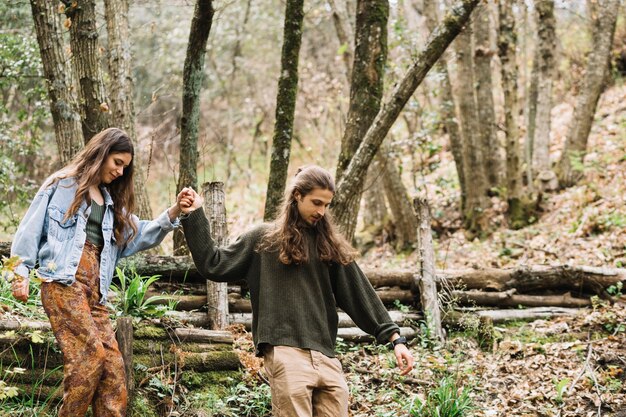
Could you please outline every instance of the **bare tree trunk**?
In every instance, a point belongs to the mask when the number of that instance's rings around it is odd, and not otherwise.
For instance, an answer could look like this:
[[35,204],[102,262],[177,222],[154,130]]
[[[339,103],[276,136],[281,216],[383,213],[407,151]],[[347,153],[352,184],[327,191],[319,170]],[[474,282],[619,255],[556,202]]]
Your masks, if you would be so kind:
[[[189,186],[197,189],[198,137],[200,117],[200,93],[204,76],[204,65],[207,42],[211,27],[214,11],[211,0],[197,0],[192,20],[183,73],[182,111],[181,126],[181,137],[178,190]],[[182,231],[176,230],[174,234],[174,255],[189,254]]]
[[55,3],[45,0],[30,0],[31,8],[45,77],[47,84],[51,113],[55,130],[55,134],[61,165],[67,164],[71,159],[85,145],[81,128],[81,121],[76,98],[72,92],[74,83],[72,77],[73,73],[64,54],[63,39],[61,33],[61,27]]
[[[209,217],[211,236],[218,246],[226,245],[228,236],[226,216],[224,188],[224,184],[220,182],[211,182],[203,185],[203,195],[205,199],[205,211]],[[228,290],[226,282],[215,282],[208,280],[206,281],[207,293],[207,304],[210,328],[213,330],[224,330],[228,324]]]
[[[450,140],[450,147],[452,152],[459,181],[461,196],[461,211],[464,212],[466,204],[467,187],[465,176],[465,165],[464,161],[461,134],[456,115],[455,104],[448,68],[448,61],[444,52],[435,66],[435,70],[441,74],[440,86],[441,90],[441,111],[445,126],[447,132]],[[423,8],[426,20],[426,24],[430,32],[434,31],[437,25],[439,20],[437,13],[436,2],[430,1],[426,1]]]
[[491,69],[491,61],[494,53],[491,49],[490,42],[490,23],[488,3],[484,2],[476,8],[475,19],[472,23],[475,38],[474,59],[474,70],[477,105],[479,143],[483,151],[484,168],[488,184],[490,188],[498,187],[501,182],[502,165],[500,147],[497,140],[495,126],[496,126]]
[[390,97],[372,123],[345,171],[338,185],[335,197],[333,213],[340,213],[348,208],[347,202],[351,194],[361,188],[361,181],[386,135],[409,99],[424,78],[427,73],[462,29],[479,0],[460,0],[452,9],[437,28],[431,35],[427,44],[414,61],[404,78],[400,81]]
[[483,157],[483,151],[478,133],[479,129],[474,84],[474,71],[472,47],[472,34],[469,26],[456,38],[455,45],[457,57],[457,72],[458,76],[456,97],[459,103],[459,117],[461,124],[463,139],[463,152],[465,159],[465,173],[467,192],[465,209],[463,213],[464,227],[470,235],[480,235],[484,230],[484,211],[488,204],[487,193],[489,188],[485,172],[485,165]]
[[536,47],[535,59],[533,64],[537,69],[537,97],[534,140],[532,150],[532,166],[535,173],[551,170],[549,155],[550,140],[552,97],[552,87],[556,64],[555,56],[556,42],[556,22],[554,14],[554,0],[543,0],[536,3],[538,37]]
[[[459,181],[459,187],[461,190],[461,212],[465,211],[465,201],[467,193],[466,189],[465,170],[466,170],[463,155],[463,145],[461,137],[461,131],[457,122],[456,107],[452,93],[452,85],[450,82],[450,74],[448,70],[448,62],[445,52],[435,66],[435,71],[441,74],[440,83],[441,93],[441,117],[444,121],[444,125],[450,139],[450,150],[454,159],[454,163]],[[423,10],[427,28],[431,33],[435,28],[439,19],[437,12],[437,6],[436,2],[430,1],[426,1],[423,6]]]
[[377,226],[384,224],[387,212],[382,176],[383,176],[382,167],[378,161],[374,161],[367,173],[366,186],[363,197],[364,206],[363,221],[365,225],[365,229],[373,225]]
[[70,45],[72,52],[72,61],[79,88],[79,100],[82,110],[82,132],[86,144],[94,135],[110,126],[109,102],[106,96],[103,79],[103,72],[101,66],[95,8],[95,0],[72,1],[62,0],[65,7],[64,12],[69,19],[70,27]]
[[394,221],[395,238],[396,240],[395,245],[396,249],[400,251],[412,249],[417,240],[417,229],[418,225],[413,208],[411,205],[407,190],[403,183],[395,161],[390,155],[389,147],[383,144],[377,154],[377,158],[383,170],[383,180],[385,192]]
[[517,0],[498,2],[499,14],[499,25],[498,44],[504,95],[506,150],[506,181],[508,205],[508,213],[511,224],[515,229],[524,216],[521,201],[521,179],[518,117],[519,113],[517,88],[518,71],[516,53],[516,39],[515,22],[512,8]]
[[281,56],[281,71],[278,86],[277,100],[275,117],[276,119],[272,147],[269,176],[264,215],[264,220],[269,221],[275,218],[281,203],[286,184],[293,132],[293,124],[297,97],[299,53],[302,39],[304,12],[304,0],[287,0],[286,4],[282,51]]
[[436,282],[435,257],[430,223],[431,221],[430,210],[427,200],[417,197],[414,201],[415,213],[416,211],[419,223],[417,231],[421,278],[418,283],[421,303],[424,314],[431,337],[442,343],[445,339],[441,323],[441,314]]
[[568,132],[564,149],[558,164],[557,171],[560,185],[566,187],[575,184],[582,176],[582,162],[586,151],[588,138],[592,125],[598,101],[603,90],[603,86],[608,68],[609,57],[620,4],[620,0],[606,0],[602,2],[589,2],[590,10],[593,21],[592,31],[593,35],[592,49],[588,59],[583,86],[578,96],[570,126]]
[[[337,182],[341,179],[344,172],[376,114],[378,113],[383,92],[384,67],[387,57],[387,24],[389,8],[388,0],[374,0],[368,1],[358,0],[357,5],[357,13],[355,39],[355,58],[350,89],[350,103],[348,112],[346,128],[343,136],[336,174]],[[346,210],[333,213],[339,225],[346,237],[350,240],[354,237],[365,175],[363,175],[347,202]]]
[[521,107],[524,111],[526,129],[526,133],[524,143],[524,164],[526,168],[524,174],[526,178],[526,184],[531,192],[533,188],[533,180],[532,159],[533,145],[535,134],[536,106],[537,106],[537,90],[538,76],[537,67],[533,65],[528,76],[528,65],[526,64],[531,54],[530,48],[532,35],[531,22],[533,21],[529,17],[528,6],[526,2],[521,2],[520,6],[522,10],[522,26],[520,29],[523,41],[522,51],[523,55],[521,60],[522,66],[522,85],[523,97],[520,101]]
[[131,41],[128,14],[129,7],[128,0],[104,0],[108,40],[108,57],[110,84],[110,93],[112,124],[122,129],[128,133],[136,150],[134,161],[134,173],[133,177],[136,203],[136,213],[140,218],[151,219],[152,213],[145,183],[145,178],[142,161],[138,156],[139,151],[135,126],[134,91],[131,62]]
[[126,387],[129,397],[132,397],[135,388],[134,384],[133,347],[133,326],[131,317],[119,317],[116,322],[117,323],[116,330],[116,339],[118,343],[119,349],[122,355],[124,363],[124,367],[126,372],[125,379]]
[[350,81],[354,52],[352,41],[354,39],[351,28],[348,21],[349,19],[344,1],[328,0],[328,3],[331,9],[333,21],[342,52],[343,61],[346,68],[346,80]]

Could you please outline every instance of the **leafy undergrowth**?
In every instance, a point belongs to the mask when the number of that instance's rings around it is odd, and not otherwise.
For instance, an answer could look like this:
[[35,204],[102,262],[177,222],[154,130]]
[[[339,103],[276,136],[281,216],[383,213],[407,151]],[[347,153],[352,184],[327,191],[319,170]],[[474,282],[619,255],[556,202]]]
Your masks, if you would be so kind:
[[[429,402],[440,406],[441,416],[524,416],[626,416],[626,388],[626,304],[600,305],[579,316],[522,323],[516,323],[496,328],[497,339],[491,349],[481,350],[471,331],[451,333],[445,347],[434,349],[427,347],[423,340],[415,339],[409,346],[416,359],[415,368],[408,377],[400,377],[395,367],[395,358],[385,346],[339,343],[340,356],[350,388],[351,415],[355,417],[436,416],[435,411],[422,412],[417,405]],[[240,331],[236,343],[246,370],[244,379],[250,388],[239,399],[239,404],[247,406],[251,416],[267,416],[249,409],[251,402],[258,401],[258,386],[262,383],[262,361],[253,355],[250,334]],[[456,403],[443,412],[445,398]],[[461,412],[454,415],[454,407],[460,408]],[[466,403],[461,403],[462,395],[466,395]]]

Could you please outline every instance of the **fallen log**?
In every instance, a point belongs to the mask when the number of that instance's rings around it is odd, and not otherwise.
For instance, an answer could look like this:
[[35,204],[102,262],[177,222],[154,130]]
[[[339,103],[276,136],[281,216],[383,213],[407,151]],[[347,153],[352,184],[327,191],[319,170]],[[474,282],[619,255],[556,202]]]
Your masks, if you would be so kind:
[[[363,342],[370,342],[374,341],[374,337],[364,332],[360,329],[355,327],[349,328],[342,328],[338,329],[337,337],[347,341],[360,343]],[[417,334],[416,330],[410,327],[401,327],[400,329],[401,335],[406,337],[408,340],[415,338]]]
[[183,342],[210,343],[216,343],[233,344],[233,336],[231,332],[223,330],[212,330],[188,328],[177,328],[174,330],[174,334],[178,339],[178,341]]
[[168,352],[157,355],[149,355],[141,354],[135,356],[134,362],[150,368],[167,364],[175,364],[181,368],[200,372],[215,371],[223,371],[239,369],[240,363],[237,353],[230,351],[194,352],[180,352],[172,353]]
[[34,330],[49,330],[51,329],[49,321],[42,321],[20,320],[13,318],[11,319],[4,319],[0,320],[0,331],[19,330],[23,329]]
[[444,323],[449,326],[457,326],[461,323],[468,322],[467,317],[483,317],[491,319],[495,323],[517,320],[529,321],[554,317],[565,316],[573,316],[589,310],[584,309],[553,307],[535,307],[537,308],[494,310],[476,310],[464,312],[460,311],[450,311],[445,313]]
[[531,293],[548,290],[557,291],[570,291],[576,295],[594,294],[607,298],[611,297],[605,290],[610,286],[626,280],[626,268],[604,268],[584,266],[573,266],[567,265],[553,266],[537,265],[535,266],[525,266],[509,269],[498,269],[490,268],[467,270],[448,270],[437,272],[439,285],[452,289],[494,291],[499,292],[516,289],[517,293]]
[[462,305],[475,305],[484,306],[507,307],[525,306],[526,307],[565,307],[580,308],[590,306],[592,301],[588,298],[580,298],[572,297],[570,292],[560,295],[529,295],[515,294],[515,290],[508,290],[510,291],[498,292],[470,291],[451,291],[452,299]]

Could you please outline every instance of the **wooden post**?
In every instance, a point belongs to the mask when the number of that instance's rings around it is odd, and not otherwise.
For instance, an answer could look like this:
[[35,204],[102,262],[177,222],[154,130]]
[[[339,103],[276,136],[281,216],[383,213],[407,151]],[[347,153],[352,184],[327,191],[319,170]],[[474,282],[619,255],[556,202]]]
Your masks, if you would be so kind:
[[417,283],[419,289],[421,302],[428,328],[433,339],[443,343],[445,338],[441,323],[441,315],[437,290],[435,273],[435,257],[432,237],[430,209],[428,203],[425,198],[414,198],[414,207],[418,222],[417,237],[417,241],[419,253],[421,277]]
[[119,349],[123,357],[124,362],[126,387],[127,389],[129,400],[131,397],[134,389],[133,366],[133,326],[131,317],[119,317],[117,321],[116,337]]
[[[204,209],[209,219],[211,231],[211,236],[218,246],[224,245],[227,240],[227,229],[225,203],[224,183],[220,182],[203,183],[202,190],[204,201]],[[228,324],[228,304],[227,283],[219,283],[208,280],[206,281],[207,291],[207,302],[210,327],[213,330],[223,330]]]

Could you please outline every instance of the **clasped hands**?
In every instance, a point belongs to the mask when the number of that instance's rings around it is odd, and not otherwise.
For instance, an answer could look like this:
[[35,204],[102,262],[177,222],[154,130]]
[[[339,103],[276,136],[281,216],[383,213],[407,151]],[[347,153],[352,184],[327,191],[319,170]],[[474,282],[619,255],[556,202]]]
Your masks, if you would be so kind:
[[184,187],[177,196],[177,203],[180,210],[183,214],[188,214],[198,208],[202,206],[203,202],[203,198],[191,187]]

